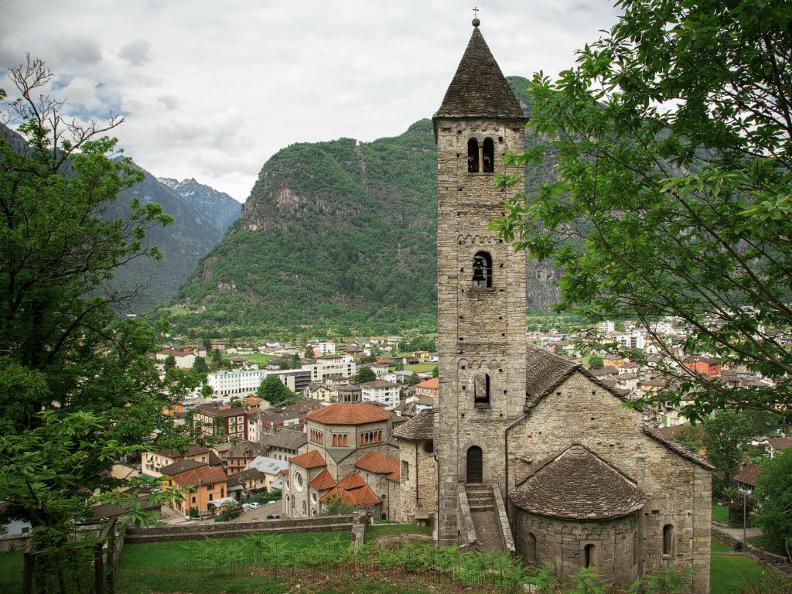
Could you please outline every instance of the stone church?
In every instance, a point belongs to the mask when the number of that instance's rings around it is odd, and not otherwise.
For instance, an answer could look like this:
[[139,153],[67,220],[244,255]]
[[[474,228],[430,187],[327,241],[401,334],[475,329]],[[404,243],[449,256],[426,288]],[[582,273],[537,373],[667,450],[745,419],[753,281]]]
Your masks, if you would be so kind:
[[[470,41],[433,122],[438,149],[438,278],[440,406],[432,421],[437,469],[437,528],[439,541],[514,550],[531,564],[551,563],[562,580],[589,565],[604,577],[625,585],[643,574],[672,566],[693,569],[690,591],[709,592],[711,489],[711,465],[644,425],[641,413],[624,406],[620,396],[591,376],[584,368],[527,343],[525,254],[516,253],[487,227],[490,221],[501,216],[505,191],[494,187],[494,174],[522,175],[522,170],[504,166],[504,154],[523,150],[526,117],[483,38],[476,18]],[[421,434],[405,427],[399,431],[415,442]],[[427,415],[414,421],[426,434]]]

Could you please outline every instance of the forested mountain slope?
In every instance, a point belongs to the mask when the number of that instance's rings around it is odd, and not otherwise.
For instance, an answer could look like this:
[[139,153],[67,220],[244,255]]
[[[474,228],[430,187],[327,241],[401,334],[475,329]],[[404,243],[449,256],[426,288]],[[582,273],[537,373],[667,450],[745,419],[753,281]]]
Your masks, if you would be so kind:
[[[436,153],[431,121],[426,119],[413,124],[404,134],[367,143],[344,138],[329,142],[296,144],[279,151],[263,167],[239,218],[221,242],[201,262],[173,305],[164,312],[178,330],[198,334],[205,331],[228,336],[261,335],[281,331],[389,332],[411,327],[434,328],[436,313]],[[555,299],[554,273],[528,265],[530,307],[542,310]],[[528,173],[533,183],[550,175],[549,165]],[[509,80],[519,96],[523,96],[527,80],[515,77]]]

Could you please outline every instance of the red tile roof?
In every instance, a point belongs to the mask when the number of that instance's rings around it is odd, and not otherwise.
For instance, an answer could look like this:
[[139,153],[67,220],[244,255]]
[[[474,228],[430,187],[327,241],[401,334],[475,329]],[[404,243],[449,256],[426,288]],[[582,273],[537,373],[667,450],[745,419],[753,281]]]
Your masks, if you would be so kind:
[[439,389],[439,378],[434,377],[429,379],[422,381],[415,386],[416,388],[433,389]]
[[745,466],[732,477],[734,481],[748,485],[752,487],[756,487],[757,480],[762,468],[761,464],[749,464]]
[[317,468],[326,466],[326,461],[319,452],[315,450],[312,450],[305,453],[289,458],[289,462],[305,469]]
[[221,467],[212,466],[204,466],[189,471],[180,473],[172,477],[174,482],[181,487],[185,487],[198,486],[206,484],[221,483],[225,483],[227,478]]
[[384,421],[391,419],[392,413],[370,403],[362,402],[360,403],[335,403],[307,415],[306,420],[329,425],[356,425]]
[[351,490],[355,489],[360,488],[366,485],[365,481],[362,478],[356,471],[352,471],[338,483],[339,489],[347,490]]
[[336,482],[325,468],[308,483],[309,487],[319,491],[324,491],[332,488],[336,486]]
[[356,462],[355,467],[377,474],[386,474],[388,479],[398,481],[400,477],[400,461],[376,451],[371,451]]
[[335,498],[339,499],[344,503],[355,506],[368,505],[376,505],[383,502],[366,483],[365,483],[357,472],[353,471],[338,483],[338,485],[330,490],[321,497],[320,502],[325,503]]

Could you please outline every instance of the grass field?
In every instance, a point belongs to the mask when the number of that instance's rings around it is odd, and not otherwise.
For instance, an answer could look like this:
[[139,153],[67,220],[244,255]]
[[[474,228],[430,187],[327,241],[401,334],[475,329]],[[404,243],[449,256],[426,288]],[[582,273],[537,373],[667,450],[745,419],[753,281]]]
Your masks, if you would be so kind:
[[0,592],[9,593],[21,592],[22,586],[22,552],[15,552],[13,553],[0,553]]
[[405,365],[403,370],[416,373],[428,373],[432,371],[437,364],[429,362],[427,363],[421,363]]
[[712,520],[728,525],[728,510],[727,506],[712,504]]
[[727,545],[721,541],[713,537],[711,540],[711,550],[713,553],[720,552],[730,552],[732,549]]
[[[350,536],[348,531],[318,533],[290,533],[256,541],[250,537],[164,543],[128,544],[123,551],[117,587],[118,594],[141,594],[153,592],[232,593],[282,593],[295,591],[337,593],[405,594],[423,592],[442,592],[446,594],[471,591],[444,577],[409,574],[392,569],[386,570],[370,566],[367,574],[351,574],[351,565],[342,563],[333,568],[320,560],[311,567],[290,567],[290,562],[297,558],[310,565],[310,557],[304,553],[309,550],[322,551],[331,558],[348,550]],[[730,549],[720,541],[712,539],[711,592],[719,594],[782,590],[760,590],[763,584],[768,588],[779,586],[779,577],[748,557],[724,554]],[[11,594],[21,591],[22,553],[0,553],[0,592]],[[431,528],[421,528],[411,525],[385,523],[372,526],[366,534],[369,544],[386,535],[412,533],[431,534]],[[277,550],[278,564],[258,564],[239,555],[240,547],[265,547],[270,559],[273,550]],[[482,588],[479,592],[496,592],[495,588]]]
[[230,361],[233,359],[242,359],[254,363],[258,364],[262,368],[267,366],[272,358],[272,356],[268,354],[260,353],[245,355],[229,355],[223,354],[222,356],[224,360]]

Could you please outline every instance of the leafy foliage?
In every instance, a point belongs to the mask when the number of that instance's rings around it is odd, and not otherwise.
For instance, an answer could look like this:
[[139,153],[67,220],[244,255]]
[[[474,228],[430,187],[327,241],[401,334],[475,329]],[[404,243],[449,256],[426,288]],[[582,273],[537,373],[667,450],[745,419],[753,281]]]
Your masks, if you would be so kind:
[[[523,191],[507,203],[507,215],[495,225],[502,236],[536,257],[561,267],[561,307],[589,317],[611,319],[626,315],[637,318],[661,346],[671,346],[652,332],[652,322],[661,316],[678,316],[692,329],[684,351],[710,353],[731,366],[743,365],[776,380],[792,372],[790,341],[792,262],[792,158],[792,36],[789,4],[781,0],[667,2],[663,0],[623,0],[623,16],[601,40],[579,51],[576,67],[563,72],[555,82],[537,73],[528,89],[535,135],[526,151],[512,158],[512,163],[537,163],[554,154],[558,160],[558,178]],[[792,402],[792,386],[786,381],[774,387],[752,386],[735,389],[679,367],[679,379],[659,398],[678,402],[690,395],[694,402],[683,411],[688,418],[699,418],[726,405],[771,409]],[[516,184],[516,179],[500,178],[503,185]]]
[[359,384],[376,380],[377,376],[371,368],[366,366],[362,366],[357,372],[353,379],[353,383]]
[[21,97],[10,106],[23,121],[19,128],[28,144],[12,147],[5,136],[0,136],[0,485],[0,499],[9,503],[6,515],[31,521],[36,549],[64,545],[74,521],[88,516],[92,493],[98,489],[110,491],[122,482],[107,477],[114,461],[158,444],[168,447],[184,443],[170,419],[159,412],[184,392],[179,377],[160,380],[154,360],[147,355],[156,349],[158,336],[154,329],[136,320],[118,321],[111,308],[127,298],[107,285],[120,265],[143,256],[159,257],[157,249],[145,247],[146,229],[171,222],[157,204],[133,202],[132,212],[126,220],[99,217],[120,191],[141,178],[127,159],[112,159],[116,140],[102,136],[121,122],[113,119],[105,127],[62,120],[59,102],[38,92],[53,76],[39,59],[9,71]]
[[785,550],[787,557],[792,558],[792,448],[788,448],[771,459],[765,461],[758,478],[755,494],[755,498],[761,509],[757,522],[762,527],[764,536],[775,550]]
[[281,406],[293,402],[298,397],[289,388],[274,375],[269,375],[261,383],[257,391],[257,396],[267,401],[272,406]]

